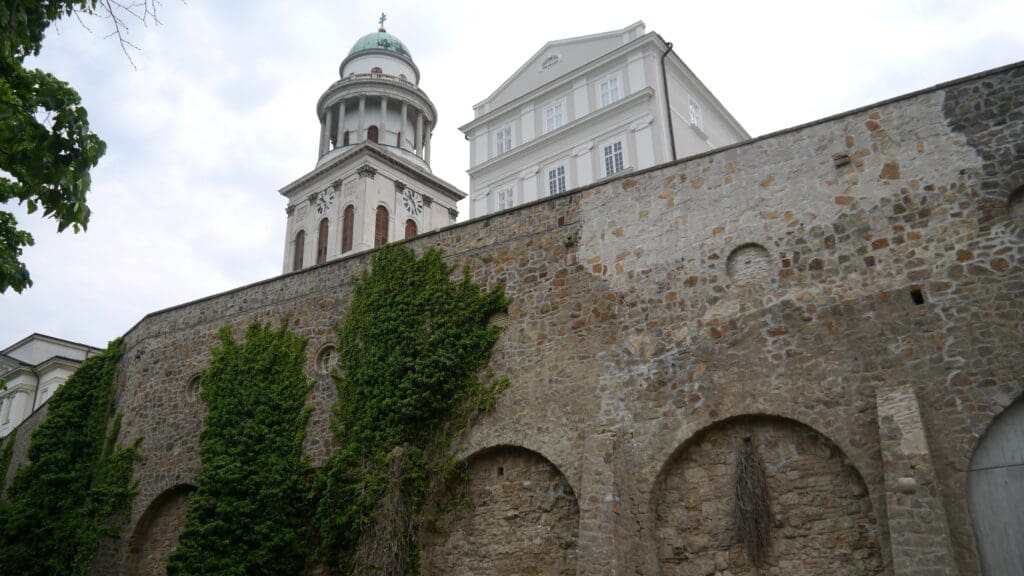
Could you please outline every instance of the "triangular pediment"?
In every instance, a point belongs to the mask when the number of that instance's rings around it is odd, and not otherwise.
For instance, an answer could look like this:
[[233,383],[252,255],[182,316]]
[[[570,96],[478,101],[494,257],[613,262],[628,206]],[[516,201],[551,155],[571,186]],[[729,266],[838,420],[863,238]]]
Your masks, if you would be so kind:
[[477,116],[497,108],[586,64],[636,39],[644,34],[644,23],[639,21],[622,29],[590,35],[551,41],[547,43],[524,64],[489,97],[475,106]]

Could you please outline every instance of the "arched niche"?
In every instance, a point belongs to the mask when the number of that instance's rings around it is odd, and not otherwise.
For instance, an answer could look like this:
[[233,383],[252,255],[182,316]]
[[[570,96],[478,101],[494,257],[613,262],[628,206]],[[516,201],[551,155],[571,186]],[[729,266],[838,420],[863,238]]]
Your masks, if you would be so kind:
[[1007,574],[1024,574],[1024,548],[1021,544],[1021,536],[1024,532],[1024,400],[1019,399],[992,421],[972,455],[968,473],[968,505],[982,567],[982,573],[988,576]]
[[651,513],[658,565],[662,576],[703,575],[728,572],[735,576],[752,576],[757,573],[747,558],[744,546],[737,537],[733,512],[738,455],[748,438],[763,465],[773,523],[769,550],[760,574],[853,576],[884,574],[884,564],[867,487],[858,471],[835,444],[811,428],[795,421],[775,416],[751,415],[724,420],[700,431],[678,448],[663,468],[655,484],[651,502]]
[[433,504],[431,513],[437,520],[422,529],[422,558],[423,574],[493,576],[512,574],[529,574],[539,576],[574,576],[577,572],[577,550],[579,515],[577,499],[567,479],[557,467],[538,453],[516,446],[498,446],[478,452],[464,462],[465,472],[453,482],[440,501]]
[[140,518],[130,538],[126,564],[126,576],[164,576],[167,557],[177,547],[179,535],[184,526],[189,496],[195,489],[193,485],[181,484],[173,487],[163,492],[152,501]]

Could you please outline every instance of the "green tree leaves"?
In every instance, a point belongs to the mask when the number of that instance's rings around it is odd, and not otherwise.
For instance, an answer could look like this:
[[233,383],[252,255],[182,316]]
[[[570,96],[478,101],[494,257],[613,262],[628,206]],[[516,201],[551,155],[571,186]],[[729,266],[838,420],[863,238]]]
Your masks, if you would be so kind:
[[[90,131],[87,113],[77,92],[66,83],[43,71],[26,69],[23,65],[25,56],[38,54],[46,30],[53,21],[77,11],[91,12],[96,6],[95,0],[65,0],[41,2],[37,0],[10,0],[0,4],[0,204],[14,201],[25,205],[29,214],[42,210],[43,216],[57,220],[58,232],[71,227],[75,232],[86,229],[90,215],[86,200],[91,185],[90,172],[105,152],[105,143]],[[19,229],[11,212],[0,210],[0,294],[11,288],[19,293],[32,284],[29,272],[21,259],[23,248],[34,244],[31,235]]]

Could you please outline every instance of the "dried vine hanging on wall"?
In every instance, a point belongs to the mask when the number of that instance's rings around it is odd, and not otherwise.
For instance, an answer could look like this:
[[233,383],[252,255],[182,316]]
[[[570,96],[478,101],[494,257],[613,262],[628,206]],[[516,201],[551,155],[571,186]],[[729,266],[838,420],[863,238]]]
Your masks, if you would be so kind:
[[761,567],[769,550],[773,519],[770,507],[767,483],[763,464],[757,454],[751,437],[743,438],[743,443],[737,462],[735,486],[735,495],[734,518],[737,537],[745,546],[749,560],[756,567]]

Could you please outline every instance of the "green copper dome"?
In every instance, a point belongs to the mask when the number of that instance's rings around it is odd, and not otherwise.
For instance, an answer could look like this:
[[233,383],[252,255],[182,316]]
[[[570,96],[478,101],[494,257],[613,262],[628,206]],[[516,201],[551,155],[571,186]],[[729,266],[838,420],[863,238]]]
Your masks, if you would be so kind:
[[373,50],[383,50],[395,53],[411,61],[412,59],[411,54],[401,40],[381,29],[380,31],[363,36],[353,46],[349,53],[350,56],[362,51]]

